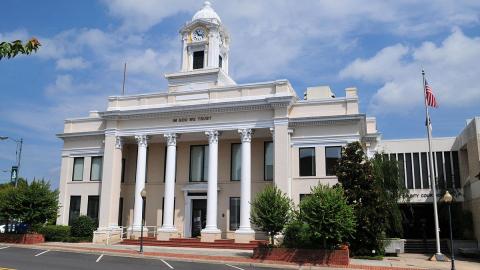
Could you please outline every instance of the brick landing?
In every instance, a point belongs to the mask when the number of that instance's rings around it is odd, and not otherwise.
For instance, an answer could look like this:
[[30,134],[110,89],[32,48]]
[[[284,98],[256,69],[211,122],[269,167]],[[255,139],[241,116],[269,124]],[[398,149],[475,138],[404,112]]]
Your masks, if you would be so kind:
[[[158,240],[152,237],[145,237],[143,242],[145,246],[152,246],[175,247],[204,248],[229,249],[252,250],[260,245],[268,242],[263,240],[258,240],[250,241],[250,243],[235,243],[233,239],[219,239],[212,242],[203,242],[198,238],[172,238],[168,241],[164,241]],[[120,243],[127,245],[139,245],[141,240],[135,240],[125,239]]]

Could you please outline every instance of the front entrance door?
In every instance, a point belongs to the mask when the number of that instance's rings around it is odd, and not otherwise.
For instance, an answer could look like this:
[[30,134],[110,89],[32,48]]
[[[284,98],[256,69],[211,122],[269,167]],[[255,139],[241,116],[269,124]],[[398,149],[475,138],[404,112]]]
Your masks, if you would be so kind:
[[206,210],[207,200],[205,199],[193,199],[192,202],[192,237],[197,237],[201,235],[201,231],[206,225]]

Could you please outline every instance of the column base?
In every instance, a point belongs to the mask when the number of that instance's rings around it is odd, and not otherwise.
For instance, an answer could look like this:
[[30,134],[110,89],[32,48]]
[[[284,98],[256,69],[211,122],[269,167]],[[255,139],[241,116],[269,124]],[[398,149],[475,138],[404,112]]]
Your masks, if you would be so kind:
[[170,238],[175,238],[180,237],[180,235],[175,227],[171,228],[163,228],[163,227],[157,230],[157,240],[166,241],[170,240]]
[[218,239],[221,239],[221,230],[217,229],[218,228],[212,229],[208,229],[206,228],[201,231],[201,242],[213,242]]
[[250,228],[245,228],[247,229],[239,229],[235,231],[235,243],[248,243],[253,240],[255,240],[255,231]]

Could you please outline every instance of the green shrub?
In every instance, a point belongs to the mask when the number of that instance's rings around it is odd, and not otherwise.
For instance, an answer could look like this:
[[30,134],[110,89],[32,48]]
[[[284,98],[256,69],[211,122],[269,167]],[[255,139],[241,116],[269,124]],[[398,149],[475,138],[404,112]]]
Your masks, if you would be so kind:
[[288,248],[311,248],[313,245],[311,241],[311,236],[310,238],[311,233],[308,225],[301,221],[296,218],[286,225],[284,232],[283,245]]
[[96,223],[94,220],[87,216],[80,216],[72,222],[71,229],[71,236],[76,237],[82,237],[90,238],[90,240],[93,236],[93,233],[97,226],[96,227]]
[[70,238],[70,226],[56,225],[47,225],[38,229],[38,232],[43,235],[44,235],[46,241],[65,241],[69,236]]

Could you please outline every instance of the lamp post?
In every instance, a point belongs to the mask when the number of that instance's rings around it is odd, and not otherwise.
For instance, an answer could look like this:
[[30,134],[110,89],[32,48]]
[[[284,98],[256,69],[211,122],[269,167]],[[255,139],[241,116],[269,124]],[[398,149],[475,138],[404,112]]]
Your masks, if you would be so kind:
[[451,204],[453,200],[453,198],[451,194],[450,194],[447,190],[442,198],[443,202],[447,204],[448,208],[449,219],[450,235],[451,256],[451,270],[455,270],[455,266],[454,247],[453,238],[452,225],[451,208]]
[[[141,227],[140,244],[140,248],[139,252],[142,253],[143,253],[143,230],[145,217],[143,215],[142,217]],[[142,190],[140,194],[142,198],[142,204],[146,197],[147,193],[145,189],[142,189]],[[145,211],[145,209],[142,210]]]
[[20,169],[20,165],[21,159],[23,142],[23,138],[20,138],[19,140],[6,136],[0,136],[0,140],[5,140],[9,139],[13,141],[17,144],[16,153],[16,160],[17,170],[15,180],[15,187],[17,187],[17,181]]

